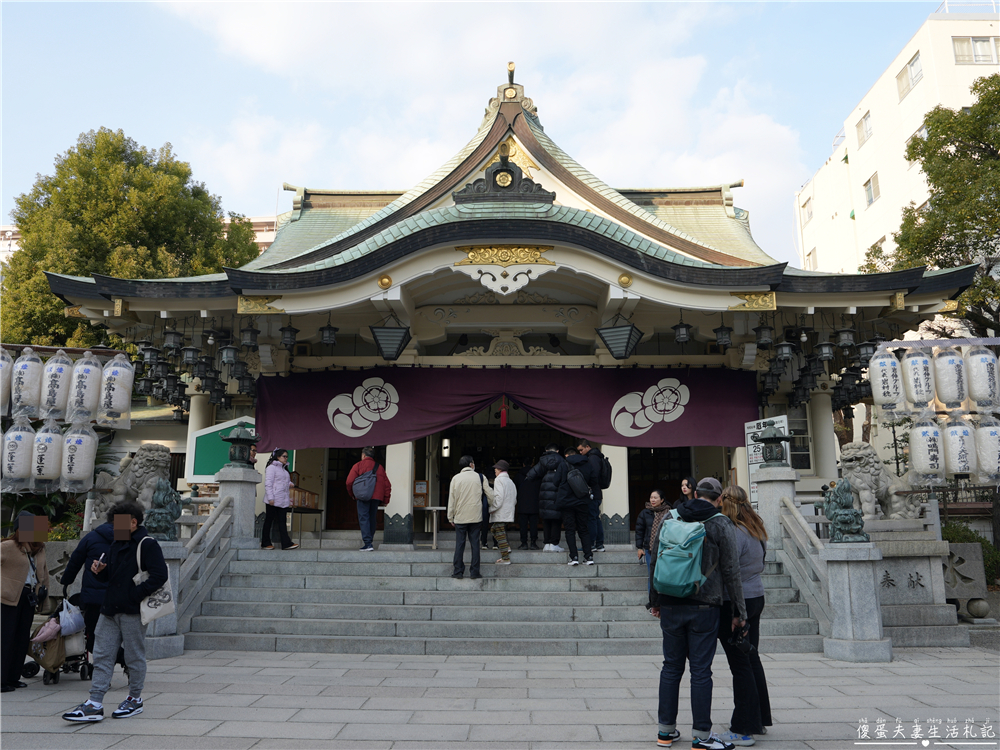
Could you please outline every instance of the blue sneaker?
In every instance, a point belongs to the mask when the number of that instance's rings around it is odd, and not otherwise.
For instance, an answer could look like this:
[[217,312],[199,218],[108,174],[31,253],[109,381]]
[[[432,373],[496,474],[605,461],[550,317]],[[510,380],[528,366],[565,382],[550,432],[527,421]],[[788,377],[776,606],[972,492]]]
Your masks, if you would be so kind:
[[723,742],[735,746],[749,747],[755,745],[755,738],[751,735],[744,735],[734,732],[730,732],[719,736],[719,739]]

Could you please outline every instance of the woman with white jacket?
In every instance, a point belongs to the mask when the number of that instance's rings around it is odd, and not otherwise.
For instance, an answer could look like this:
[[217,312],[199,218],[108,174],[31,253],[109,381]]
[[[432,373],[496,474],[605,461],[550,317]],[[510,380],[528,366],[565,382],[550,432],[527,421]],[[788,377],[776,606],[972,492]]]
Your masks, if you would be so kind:
[[508,472],[510,467],[508,461],[500,460],[494,466],[496,477],[494,484],[494,501],[490,506],[490,530],[501,552],[501,558],[495,562],[499,565],[511,565],[510,554],[510,547],[507,540],[506,529],[506,523],[514,522],[517,492],[516,487]]

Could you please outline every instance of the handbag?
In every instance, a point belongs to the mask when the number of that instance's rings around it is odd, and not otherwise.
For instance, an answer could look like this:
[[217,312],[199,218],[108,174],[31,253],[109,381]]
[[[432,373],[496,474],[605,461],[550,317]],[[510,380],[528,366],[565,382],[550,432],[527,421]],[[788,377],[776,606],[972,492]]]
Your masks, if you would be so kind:
[[80,608],[70,603],[68,599],[63,599],[62,610],[59,614],[59,621],[61,628],[61,632],[65,637],[83,631],[85,626],[84,618]]
[[[42,668],[51,673],[58,671],[64,662],[66,654],[64,637],[58,635],[43,642],[32,641],[29,646],[29,654]],[[36,632],[36,638],[39,632],[46,625],[42,625]]]
[[[167,579],[161,587],[143,599],[140,604],[141,624],[146,625],[151,622],[175,611],[175,604],[170,581],[168,567],[168,574]],[[133,578],[133,582],[138,586],[149,578],[149,573],[142,569],[140,555],[142,542],[150,537],[143,537],[137,546],[137,567],[139,571]]]

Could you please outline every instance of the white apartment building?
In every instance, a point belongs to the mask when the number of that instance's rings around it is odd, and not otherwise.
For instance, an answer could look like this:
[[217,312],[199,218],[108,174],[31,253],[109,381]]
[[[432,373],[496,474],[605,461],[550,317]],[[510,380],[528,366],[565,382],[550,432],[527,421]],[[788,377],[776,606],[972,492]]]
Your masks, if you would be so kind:
[[968,5],[948,7],[947,3],[929,17],[847,117],[834,141],[833,155],[795,195],[795,217],[802,269],[838,273],[856,273],[871,245],[882,242],[887,251],[894,247],[892,236],[900,227],[902,209],[911,203],[922,205],[928,198],[926,180],[918,164],[908,162],[904,155],[907,141],[922,134],[924,115],[938,104],[955,110],[973,104],[970,86],[976,78],[1000,71],[1000,17],[995,11],[984,15],[955,11],[968,10]]

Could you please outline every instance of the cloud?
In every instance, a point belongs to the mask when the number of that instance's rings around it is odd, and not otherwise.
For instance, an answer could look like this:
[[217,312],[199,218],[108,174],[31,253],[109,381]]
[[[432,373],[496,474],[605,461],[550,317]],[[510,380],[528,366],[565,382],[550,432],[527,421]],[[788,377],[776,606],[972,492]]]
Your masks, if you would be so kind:
[[197,175],[225,197],[226,206],[248,213],[270,213],[275,189],[284,181],[316,188],[363,189],[408,189],[457,152],[474,134],[486,103],[505,78],[506,60],[517,60],[517,78],[537,105],[542,124],[560,146],[604,181],[616,187],[664,187],[715,184],[745,178],[747,187],[736,191],[736,204],[749,210],[756,240],[774,258],[796,262],[790,199],[807,174],[797,132],[766,113],[769,87],[744,71],[742,80],[732,76],[738,51],[721,55],[712,31],[738,22],[739,9],[708,4],[268,4],[187,3],[161,6],[204,33],[221,53],[281,82],[284,105],[248,98],[222,132],[192,132],[183,152],[192,155]]

